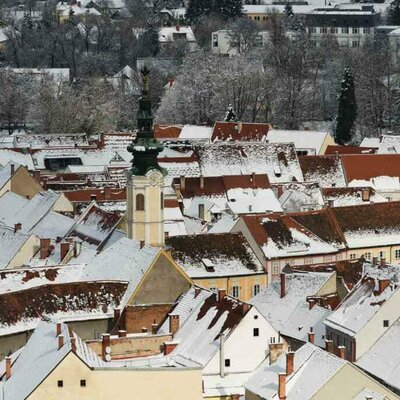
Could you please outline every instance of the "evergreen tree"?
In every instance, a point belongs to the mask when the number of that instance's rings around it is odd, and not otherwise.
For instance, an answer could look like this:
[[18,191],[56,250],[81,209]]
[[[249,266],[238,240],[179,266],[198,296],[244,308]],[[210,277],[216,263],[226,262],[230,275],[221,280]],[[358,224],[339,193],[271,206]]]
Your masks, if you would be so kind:
[[400,25],[400,0],[393,0],[390,4],[388,15],[388,22],[393,25]]
[[189,0],[188,7],[186,13],[186,19],[191,23],[195,22],[202,16],[207,16],[211,14],[219,17],[225,20],[235,19],[236,18],[242,16],[242,0]]
[[289,2],[287,2],[284,9],[284,14],[285,12],[286,17],[292,17],[294,13],[293,12],[293,8],[291,3]]
[[336,140],[338,144],[343,145],[350,142],[351,138],[351,134],[357,115],[357,108],[355,94],[354,80],[349,68],[345,68],[341,85],[341,90],[339,95],[338,110],[336,132]]
[[212,0],[189,0],[189,3],[186,12],[186,19],[191,22],[196,22],[201,16],[205,15],[209,15],[212,11]]

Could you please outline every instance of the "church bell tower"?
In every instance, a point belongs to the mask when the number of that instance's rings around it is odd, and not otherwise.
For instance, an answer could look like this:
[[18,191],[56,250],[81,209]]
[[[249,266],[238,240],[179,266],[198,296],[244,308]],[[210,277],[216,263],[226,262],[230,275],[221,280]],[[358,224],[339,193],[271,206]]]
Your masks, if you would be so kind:
[[150,71],[146,67],[141,70],[143,84],[142,95],[139,101],[139,109],[137,114],[138,128],[137,136],[128,147],[128,151],[133,155],[132,167],[127,173],[127,236],[132,239],[143,241],[146,245],[163,246],[165,238],[164,231],[164,177],[166,174],[165,170],[159,166],[157,159],[158,154],[163,150],[163,145],[154,137],[152,108],[149,93],[148,79]]

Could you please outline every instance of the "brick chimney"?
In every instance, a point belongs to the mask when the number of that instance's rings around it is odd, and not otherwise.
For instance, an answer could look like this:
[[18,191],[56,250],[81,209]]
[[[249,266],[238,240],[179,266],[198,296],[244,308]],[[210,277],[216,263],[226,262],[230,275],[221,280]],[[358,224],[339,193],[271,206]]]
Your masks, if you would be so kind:
[[242,303],[242,316],[245,316],[249,310],[250,308],[250,304],[248,303]]
[[363,188],[362,191],[362,201],[365,202],[371,201],[370,200],[370,192],[369,188]]
[[58,350],[59,350],[63,347],[64,343],[64,337],[63,335],[59,335],[58,338]]
[[71,351],[74,353],[76,353],[76,339],[75,337],[71,337],[70,339],[71,347]]
[[346,347],[344,346],[338,346],[338,357],[342,359],[346,359],[345,354]]
[[391,281],[390,279],[386,279],[380,278],[378,281],[378,293],[376,294],[380,295],[386,288],[390,286]]
[[380,267],[382,268],[386,266],[386,258],[382,257],[380,260]]
[[6,380],[8,380],[11,376],[11,358],[12,357],[9,356],[5,357],[6,369]]
[[96,201],[97,197],[97,195],[95,194],[90,194],[90,200],[92,201]]
[[140,240],[140,249],[142,249],[145,245],[145,241],[144,240]]
[[15,233],[19,231],[22,229],[22,225],[21,223],[18,223],[14,224],[14,233]]
[[313,327],[310,327],[310,331],[308,333],[308,341],[312,344],[314,344],[315,340],[315,332],[313,331]]
[[158,324],[154,323],[151,325],[151,333],[154,334],[152,335],[157,334],[158,328]]
[[333,347],[333,341],[328,339],[326,339],[325,342],[325,350],[330,353],[333,353],[334,348]]
[[295,352],[294,352],[291,351],[286,354],[286,375],[289,376],[293,373],[294,369],[294,360]]
[[119,308],[115,308],[114,310],[113,321],[114,325],[116,325],[120,322],[121,314],[121,310]]
[[199,180],[200,178],[200,189],[203,190],[204,188],[204,177],[201,173]]
[[219,303],[223,301],[227,294],[225,289],[218,289],[217,296],[217,300]]
[[68,242],[63,242],[61,243],[60,244],[60,262],[62,262],[65,258],[69,252],[70,250],[70,243]]
[[179,315],[175,314],[169,314],[169,331],[174,337],[177,332],[178,332],[180,324],[180,320]]
[[146,327],[142,327],[141,329],[142,333],[147,333],[148,332],[148,328]]
[[[102,359],[105,361],[110,361],[111,357],[109,352],[110,350],[111,341],[110,338],[110,334],[103,334],[102,337]],[[107,357],[108,356],[110,357]]]
[[40,183],[40,177],[41,175],[39,170],[35,170],[34,172],[33,170],[33,178],[34,178],[36,182]]
[[285,400],[286,398],[286,374],[284,373],[279,373],[278,376],[278,396],[279,400]]
[[60,335],[62,330],[62,325],[61,323],[57,323],[56,326],[56,336]]
[[183,191],[185,190],[185,177],[186,176],[182,175],[180,177],[180,190]]
[[309,305],[309,310],[311,310],[316,304],[316,300],[314,299],[307,299],[307,301]]
[[172,341],[168,341],[170,342],[164,342],[164,355],[168,355],[169,354],[175,349],[178,344],[179,343]]
[[375,267],[377,267],[378,263],[378,257],[373,257],[372,260],[372,265]]
[[49,238],[41,238],[40,241],[40,259],[45,259],[49,256],[50,250],[50,244],[51,242]]
[[125,330],[118,330],[118,337],[123,338],[121,337],[126,337],[127,335],[127,331]]
[[106,200],[110,200],[111,198],[111,188],[109,187],[105,187],[104,190],[104,195]]
[[283,343],[279,342],[275,342],[275,338],[271,338],[269,345],[269,363],[270,365],[274,363],[280,356],[284,351],[283,347]]
[[281,273],[280,276],[280,296],[281,298],[285,297],[286,293],[286,277],[285,273]]

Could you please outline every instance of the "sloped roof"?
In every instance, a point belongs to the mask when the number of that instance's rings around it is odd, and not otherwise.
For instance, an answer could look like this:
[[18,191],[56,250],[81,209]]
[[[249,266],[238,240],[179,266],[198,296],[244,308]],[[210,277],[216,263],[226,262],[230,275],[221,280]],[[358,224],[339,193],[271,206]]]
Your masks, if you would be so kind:
[[[333,200],[335,207],[347,206],[364,204],[368,202],[376,203],[381,202],[386,202],[388,201],[385,197],[378,193],[377,193],[375,189],[371,187],[342,187],[338,188],[323,188],[322,191],[324,198],[325,196],[326,201]],[[364,190],[368,191],[369,195],[369,200],[364,202],[363,197],[363,192]]]
[[261,264],[252,251],[248,243],[242,234],[238,233],[224,233],[222,234],[213,234],[182,236],[177,236],[167,239],[166,244],[172,256],[190,277],[204,277],[240,275],[244,275],[256,273],[262,273],[263,269]]
[[[303,304],[308,308],[308,304],[306,300],[307,296],[315,296],[319,291],[332,276],[334,272],[327,273],[311,272],[296,272],[285,274],[286,284],[286,295],[282,298],[280,297],[281,291],[280,280],[273,280],[270,285],[260,291],[261,292],[251,299],[250,303],[254,305],[265,318],[269,321],[276,331],[283,330],[291,317],[299,306]],[[291,323],[289,322],[288,326],[290,330]],[[310,327],[306,327],[308,330]]]
[[111,201],[126,201],[126,188],[91,188],[87,189],[68,191],[62,191],[68,199],[73,202],[88,202],[92,201],[91,195],[96,195],[96,202]]
[[11,261],[17,254],[26,241],[28,240],[29,236],[18,231],[14,232],[15,229],[0,225],[0,270],[6,268]]
[[373,154],[377,152],[377,147],[372,147],[350,146],[328,145],[326,151],[325,150],[325,155],[343,154]]
[[[61,333],[64,337],[64,344],[62,348],[58,350],[58,338],[56,334],[56,324],[51,322],[42,321],[37,327],[33,334],[12,365],[12,375],[6,382],[3,376],[4,399],[26,399],[50,373],[72,350],[70,338],[75,338],[76,344],[76,355],[85,363],[90,367],[99,367],[105,364],[76,334],[68,329],[67,325],[62,324]],[[4,371],[0,371],[0,374],[4,374]]]
[[4,149],[0,149],[0,165],[5,165],[10,162],[16,164],[24,166],[26,166],[28,170],[32,171],[35,169],[34,166],[32,158],[30,154],[23,154],[23,153],[11,150]]
[[[11,171],[11,162],[8,162],[3,168],[0,164],[0,189],[9,181],[12,176]],[[15,165],[14,163],[15,172],[19,167],[19,165]]]
[[[311,344],[307,343],[294,354],[294,372],[286,379],[286,400],[308,400],[336,373],[342,368],[346,361],[339,358]],[[267,359],[258,367],[244,386],[248,390],[264,399],[278,399],[277,393],[278,389],[278,373],[286,373],[286,354],[282,354],[274,364],[270,365]]]
[[312,182],[318,182],[321,187],[330,187],[334,186],[339,187],[347,186],[346,179],[340,157],[334,156],[300,156],[299,161],[304,178],[305,181]]
[[257,123],[235,122],[216,122],[213,128],[211,138],[211,142],[218,141],[261,141],[267,134],[270,128],[270,125],[265,123]]
[[257,142],[217,142],[195,148],[199,158],[199,162],[201,173],[205,176],[212,176],[235,175],[267,174],[271,183],[282,182],[303,181],[303,177],[295,149],[293,144],[265,144]]
[[178,138],[181,132],[183,126],[181,125],[165,125],[155,124],[154,127],[154,137],[158,139],[173,138]]

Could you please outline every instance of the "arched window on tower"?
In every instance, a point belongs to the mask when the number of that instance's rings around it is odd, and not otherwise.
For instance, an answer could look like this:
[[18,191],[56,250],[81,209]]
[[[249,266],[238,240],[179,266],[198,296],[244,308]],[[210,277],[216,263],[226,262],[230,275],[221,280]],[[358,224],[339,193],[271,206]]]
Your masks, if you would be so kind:
[[145,198],[143,194],[137,194],[136,197],[136,211],[144,211],[145,209]]
[[160,197],[160,205],[161,209],[164,209],[164,197],[163,192],[161,192]]

